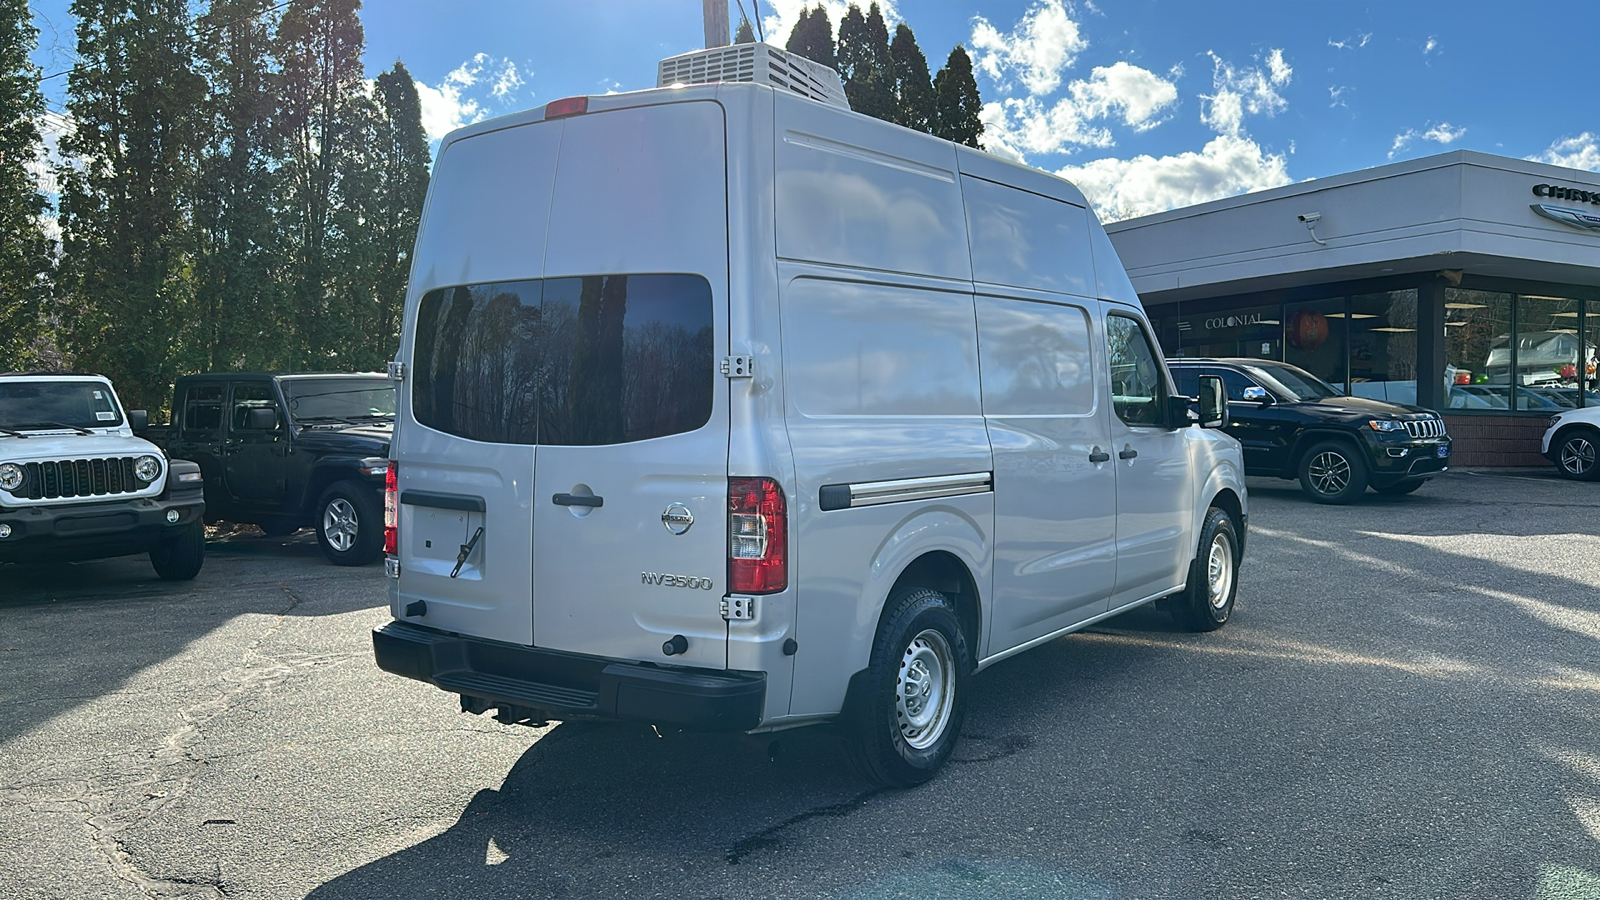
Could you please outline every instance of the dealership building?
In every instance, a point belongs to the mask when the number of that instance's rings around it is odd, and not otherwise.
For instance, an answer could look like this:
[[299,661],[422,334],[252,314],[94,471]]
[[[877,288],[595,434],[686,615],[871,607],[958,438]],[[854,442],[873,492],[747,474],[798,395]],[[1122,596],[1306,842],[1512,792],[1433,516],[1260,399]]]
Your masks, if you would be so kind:
[[1169,357],[1253,357],[1291,362],[1356,395],[1416,404],[1441,412],[1456,443],[1455,464],[1466,466],[1549,465],[1539,454],[1539,439],[1553,411],[1600,404],[1596,367],[1600,333],[1600,174],[1466,151],[1459,151],[1211,202],[1106,226]]

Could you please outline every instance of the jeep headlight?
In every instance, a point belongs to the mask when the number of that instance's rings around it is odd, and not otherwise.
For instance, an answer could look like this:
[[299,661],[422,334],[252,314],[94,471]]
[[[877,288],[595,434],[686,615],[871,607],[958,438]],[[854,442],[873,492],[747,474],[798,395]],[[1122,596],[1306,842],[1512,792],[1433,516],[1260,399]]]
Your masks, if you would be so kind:
[[21,486],[24,479],[24,471],[22,467],[13,463],[0,464],[0,488],[8,491],[14,491]]
[[1397,420],[1372,420],[1367,424],[1374,430],[1380,432],[1403,432],[1407,430],[1404,422]]
[[150,483],[156,480],[161,473],[161,466],[160,461],[156,456],[146,455],[136,459],[134,465],[134,474],[141,482]]

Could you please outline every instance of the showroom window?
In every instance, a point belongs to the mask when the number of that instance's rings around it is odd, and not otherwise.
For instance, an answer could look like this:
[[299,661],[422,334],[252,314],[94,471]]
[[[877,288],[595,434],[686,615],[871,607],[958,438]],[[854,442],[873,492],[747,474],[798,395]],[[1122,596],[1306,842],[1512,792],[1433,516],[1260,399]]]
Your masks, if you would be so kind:
[[1331,384],[1342,388],[1348,380],[1347,340],[1348,322],[1345,297],[1285,304],[1283,320],[1284,326],[1283,361],[1303,369]]

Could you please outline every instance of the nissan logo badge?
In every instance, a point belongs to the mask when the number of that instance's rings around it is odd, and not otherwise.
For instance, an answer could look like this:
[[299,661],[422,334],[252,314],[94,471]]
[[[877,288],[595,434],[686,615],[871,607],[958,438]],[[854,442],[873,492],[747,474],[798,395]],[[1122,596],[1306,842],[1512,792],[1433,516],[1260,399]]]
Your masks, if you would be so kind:
[[668,531],[675,535],[681,535],[687,532],[694,522],[694,517],[688,508],[680,503],[672,503],[663,513],[661,517],[662,523]]

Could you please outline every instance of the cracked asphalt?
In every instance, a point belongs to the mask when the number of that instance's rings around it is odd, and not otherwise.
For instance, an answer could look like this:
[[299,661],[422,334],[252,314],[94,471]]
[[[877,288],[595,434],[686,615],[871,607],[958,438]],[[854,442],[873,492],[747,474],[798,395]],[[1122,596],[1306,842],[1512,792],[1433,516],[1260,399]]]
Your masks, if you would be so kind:
[[199,579],[176,587],[157,581],[142,557],[54,567],[0,566],[0,898],[277,898],[814,897],[867,898],[1490,898],[1600,900],[1600,485],[1564,483],[1545,471],[1449,473],[1408,498],[1368,497],[1353,507],[1313,506],[1290,483],[1252,478],[1252,522],[1235,621],[1213,635],[1183,634],[1155,610],[1140,610],[998,664],[976,678],[963,744],[942,776],[914,791],[880,791],[852,775],[828,734],[806,730],[767,738],[670,735],[620,724],[573,723],[528,730],[458,713],[450,695],[375,670],[368,631],[388,618],[382,568],[343,569],[324,564],[309,533],[278,539],[242,534],[214,541]]

